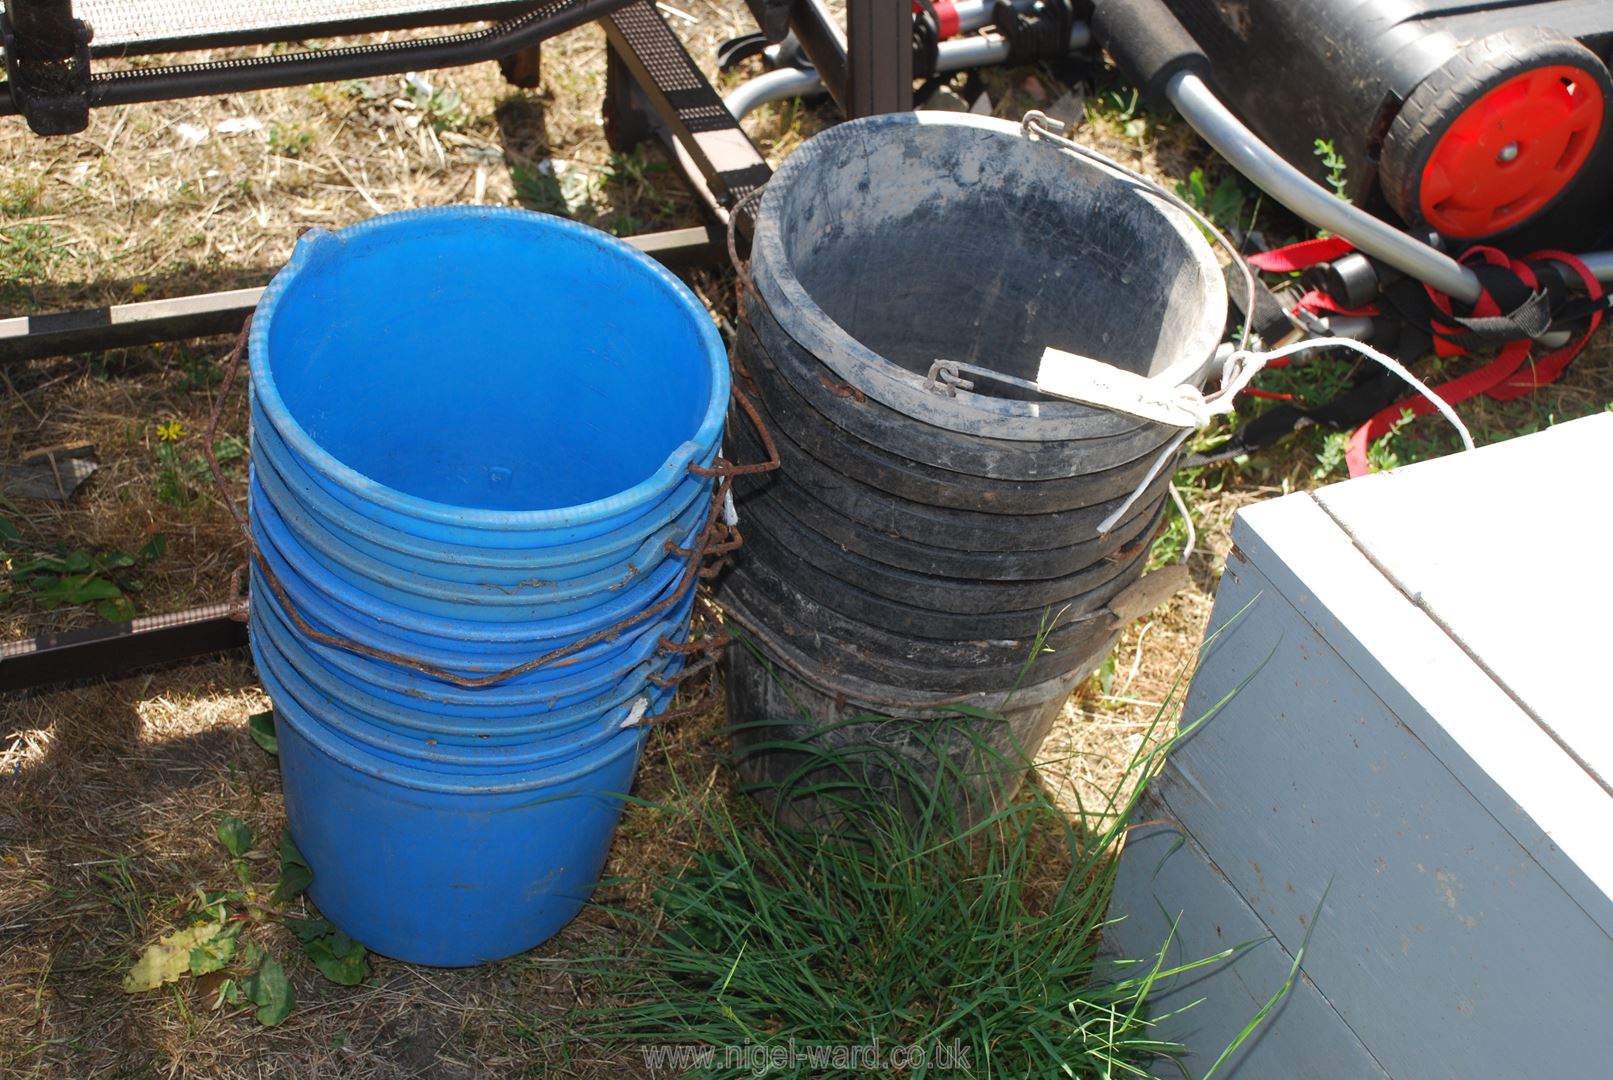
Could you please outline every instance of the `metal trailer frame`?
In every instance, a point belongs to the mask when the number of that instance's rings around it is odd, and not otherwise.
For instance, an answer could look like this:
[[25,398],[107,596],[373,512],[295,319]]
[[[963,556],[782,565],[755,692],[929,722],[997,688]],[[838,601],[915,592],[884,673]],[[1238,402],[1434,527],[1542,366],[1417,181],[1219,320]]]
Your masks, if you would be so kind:
[[[709,212],[710,225],[631,236],[627,241],[679,273],[725,263],[728,210],[766,183],[771,170],[650,0],[544,0],[486,30],[408,43],[293,54],[266,64],[247,62],[150,68],[89,77],[87,108],[468,64],[536,48],[548,36],[600,18],[608,38],[607,118],[613,143],[623,147],[653,136],[661,139]],[[63,682],[108,677],[242,647],[247,630],[237,602],[226,601],[182,611],[78,630],[38,633],[30,639],[0,645],[0,692],[25,690]],[[824,86],[850,117],[909,109],[913,103],[910,6],[882,0],[849,0],[848,31],[840,28],[821,0],[747,0],[758,22],[775,41],[792,29],[817,67]],[[0,319],[0,364],[236,332],[258,302],[262,287],[159,300]],[[0,116],[24,113],[15,69],[0,87]],[[71,18],[67,0],[31,0],[36,8]]]
[[[414,68],[452,66],[521,53],[534,58],[543,38],[603,15],[608,40],[606,118],[613,144],[623,148],[653,136],[661,140],[713,219],[710,226],[642,235],[627,239],[676,271],[722,264],[729,209],[766,183],[771,171],[734,117],[761,102],[823,89],[849,118],[912,108],[913,61],[910,4],[888,0],[848,0],[848,26],[840,28],[823,0],[746,0],[767,40],[776,43],[792,32],[812,70],[780,68],[735,91],[730,111],[648,0],[532,0],[518,13],[486,31],[391,45],[291,54],[268,63],[245,62],[158,68],[90,77],[86,107],[218,92],[221,77],[229,90],[257,89],[362,74],[400,73]],[[1340,200],[1282,158],[1244,125],[1197,72],[1182,69],[1167,80],[1163,96],[1208,143],[1257,186],[1301,217],[1352,241],[1364,252],[1459,299],[1476,297],[1479,285],[1471,270],[1437,249]],[[0,645],[0,693],[68,679],[99,677],[230,648],[244,643],[244,627],[224,604]],[[231,332],[238,329],[261,293],[260,288],[0,320],[0,363]],[[938,71],[1005,61],[1012,50],[1001,36],[942,43]],[[9,50],[9,81],[0,83],[0,115],[23,113]],[[1592,252],[1581,257],[1596,278],[1613,284],[1613,252]],[[0,0],[8,6],[23,5],[70,17],[70,0]],[[1093,28],[1077,20],[1068,39],[1071,50],[1090,43]],[[971,30],[987,18],[985,4],[969,0]],[[514,10],[513,0],[488,0],[487,13]]]

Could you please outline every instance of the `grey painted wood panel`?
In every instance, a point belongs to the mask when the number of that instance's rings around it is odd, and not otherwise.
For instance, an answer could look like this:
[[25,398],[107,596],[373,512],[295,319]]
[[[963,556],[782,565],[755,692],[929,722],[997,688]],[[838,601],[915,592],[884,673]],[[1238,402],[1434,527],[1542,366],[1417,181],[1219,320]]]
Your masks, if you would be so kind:
[[1389,580],[1427,612],[1516,698],[1524,710],[1550,729],[1605,786],[1613,782],[1613,699],[1594,684],[1613,645],[1607,614],[1613,610],[1613,572],[1590,552],[1605,552],[1613,530],[1613,503],[1606,498],[1605,472],[1613,445],[1613,412],[1549,428],[1535,435],[1318,491],[1317,501]]
[[[1238,961],[1268,980],[1303,940],[1324,888],[1328,893],[1310,940],[1304,989],[1247,1055],[1236,1075],[1252,1077],[1376,1076],[1337,1048],[1337,1069],[1325,1069],[1305,1048],[1359,1043],[1364,1061],[1404,1079],[1613,1075],[1595,1035],[1613,1003],[1613,903],[1609,899],[1612,799],[1588,772],[1422,607],[1438,590],[1401,589],[1417,575],[1388,579],[1360,545],[1371,529],[1428,530],[1461,502],[1426,496],[1400,500],[1377,526],[1368,501],[1350,505],[1354,539],[1309,496],[1294,496],[1247,510],[1234,528],[1239,553],[1230,559],[1210,625],[1226,629],[1206,651],[1183,715],[1195,717],[1248,677],[1244,690],[1175,753],[1143,813],[1174,818],[1191,840],[1164,859],[1153,830],[1137,832],[1127,846],[1111,916],[1129,916],[1108,937],[1130,955],[1159,946],[1166,912],[1182,912],[1181,955],[1206,955],[1226,946],[1235,897],[1254,924],[1275,937],[1263,947],[1274,959]],[[1269,989],[1233,965],[1194,981],[1195,994],[1207,996],[1190,1043],[1206,1064]],[[1488,497],[1509,466],[1493,454],[1466,480],[1444,468],[1435,485],[1445,497],[1468,483]]]
[[[1148,826],[1134,831],[1118,873],[1116,900],[1109,917],[1120,920],[1104,932],[1108,951],[1152,964],[1165,948],[1164,967],[1181,966],[1244,943],[1255,943],[1214,966],[1163,979],[1155,985],[1150,1014],[1160,1018],[1152,1035],[1192,1047],[1193,1053],[1181,1062],[1193,1077],[1202,1077],[1289,976],[1293,955],[1271,937],[1267,927],[1194,842],[1172,827]],[[1229,1080],[1268,1080],[1278,1076],[1302,1080],[1383,1080],[1387,1076],[1314,985],[1301,979],[1267,1022],[1216,1074]],[[1171,807],[1146,795],[1138,816],[1145,820],[1171,816]],[[1142,973],[1134,962],[1115,970],[1118,977],[1134,977]],[[1157,1063],[1156,1075],[1175,1076],[1172,1065]]]

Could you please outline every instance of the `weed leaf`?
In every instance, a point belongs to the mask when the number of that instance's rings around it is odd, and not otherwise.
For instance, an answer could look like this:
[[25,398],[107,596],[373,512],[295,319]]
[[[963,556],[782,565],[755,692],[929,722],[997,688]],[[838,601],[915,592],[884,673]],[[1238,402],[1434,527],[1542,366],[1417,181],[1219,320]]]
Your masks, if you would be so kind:
[[249,732],[253,740],[264,750],[272,754],[278,754],[278,745],[273,710],[252,714],[248,717]]
[[235,956],[237,939],[240,932],[240,923],[232,923],[221,933],[192,947],[189,959],[189,969],[192,975],[201,975],[219,971],[225,967]]
[[225,924],[221,922],[200,924],[171,933],[148,947],[126,975],[121,988],[127,993],[143,992],[176,980],[191,970],[193,952],[199,948],[204,948],[227,932]]
[[288,929],[305,945],[311,941],[336,932],[334,925],[324,918],[302,919],[287,917],[282,920],[282,924]]
[[265,956],[259,969],[253,974],[241,980],[240,987],[247,998],[258,1007],[255,1018],[266,1027],[276,1026],[288,1016],[295,1003],[294,993],[282,967],[274,958]]
[[[271,903],[282,904],[303,893],[313,881],[313,873],[306,860],[297,848],[288,830],[283,830],[280,838],[281,878],[271,898]],[[288,924],[302,920],[286,920]]]
[[244,856],[250,848],[252,840],[252,832],[249,826],[240,818],[233,816],[226,816],[220,822],[217,828],[217,834],[220,841],[231,854],[238,858]]
[[366,949],[338,930],[333,930],[330,934],[303,941],[304,951],[323,975],[331,981],[341,985],[351,986],[360,984],[369,974]]

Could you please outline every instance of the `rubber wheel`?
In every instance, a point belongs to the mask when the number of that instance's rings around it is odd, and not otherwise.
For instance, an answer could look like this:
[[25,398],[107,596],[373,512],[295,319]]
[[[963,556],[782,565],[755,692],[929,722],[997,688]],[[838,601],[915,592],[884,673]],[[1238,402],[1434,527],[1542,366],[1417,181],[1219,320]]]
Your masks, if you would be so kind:
[[1386,201],[1409,223],[1425,224],[1452,238],[1473,239],[1502,233],[1540,214],[1570,187],[1603,134],[1613,94],[1613,81],[1601,60],[1583,45],[1554,31],[1535,27],[1508,29],[1469,43],[1413,90],[1391,124],[1381,155],[1380,176]]

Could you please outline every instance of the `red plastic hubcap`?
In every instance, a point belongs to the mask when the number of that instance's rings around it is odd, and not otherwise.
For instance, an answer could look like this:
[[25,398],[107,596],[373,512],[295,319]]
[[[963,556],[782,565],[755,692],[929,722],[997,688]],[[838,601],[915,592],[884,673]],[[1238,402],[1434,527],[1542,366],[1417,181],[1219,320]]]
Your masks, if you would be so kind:
[[1568,184],[1590,154],[1602,124],[1604,101],[1600,85],[1582,68],[1560,65],[1529,70],[1494,87],[1461,113],[1442,136],[1423,173],[1419,202],[1425,221],[1446,235],[1461,238],[1490,235],[1522,222],[1542,208]]

